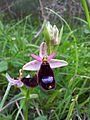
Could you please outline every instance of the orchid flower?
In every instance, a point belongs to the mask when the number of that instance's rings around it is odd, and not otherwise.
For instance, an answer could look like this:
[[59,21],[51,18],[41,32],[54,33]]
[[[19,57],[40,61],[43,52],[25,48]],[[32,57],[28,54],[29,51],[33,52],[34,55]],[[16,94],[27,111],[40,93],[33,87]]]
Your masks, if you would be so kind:
[[16,79],[11,78],[8,73],[6,73],[6,77],[9,82],[11,86],[16,85],[18,88],[23,86],[24,85],[22,81],[20,79],[22,78],[19,77]]
[[8,73],[6,73],[6,77],[12,87],[13,86],[15,85],[19,88],[23,86],[23,85],[27,85],[27,86],[32,88],[38,85],[37,80],[37,75],[35,73],[34,77],[31,78],[30,75],[25,76],[27,77],[20,78],[20,75],[17,80],[14,79],[10,77]]
[[47,60],[50,65],[50,66],[52,69],[55,68],[67,66],[68,64],[66,61],[57,59],[53,59],[53,58],[56,54],[56,52],[53,53],[47,57],[47,50],[46,52],[47,47],[45,42],[42,42],[40,46],[40,56],[37,56],[33,54],[29,55],[36,60],[34,60],[32,61],[27,63],[23,66],[23,70],[34,71],[35,71],[39,70],[42,63],[44,57],[46,57]]
[[45,42],[43,42],[42,44],[41,42],[40,49],[40,56],[37,56],[33,54],[31,54],[31,57],[35,59],[36,60],[27,63],[23,66],[23,70],[34,71],[38,71],[38,73],[36,77],[34,76],[30,81],[30,78],[28,82],[27,81],[28,79],[25,78],[21,80],[25,83],[23,84],[25,84],[30,87],[31,82],[33,86],[33,87],[37,85],[38,84],[45,90],[50,90],[55,88],[56,84],[53,71],[52,69],[55,68],[66,66],[68,63],[67,62],[63,60],[53,59],[53,57],[54,57],[56,53],[55,52],[48,56],[47,55],[47,50],[46,52],[47,47]]

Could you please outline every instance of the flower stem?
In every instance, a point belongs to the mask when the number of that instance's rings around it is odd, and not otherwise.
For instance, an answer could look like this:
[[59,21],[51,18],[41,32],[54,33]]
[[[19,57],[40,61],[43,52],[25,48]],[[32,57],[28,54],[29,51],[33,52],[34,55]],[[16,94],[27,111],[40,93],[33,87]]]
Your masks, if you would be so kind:
[[26,105],[25,116],[25,120],[28,120],[28,109],[29,103],[30,93],[30,89],[28,89],[27,92],[26,96],[26,100],[24,101],[26,101]]
[[6,91],[0,104],[0,109],[2,109],[2,107],[3,107],[6,100],[9,93],[10,87],[11,89],[11,84],[9,83],[7,87]]

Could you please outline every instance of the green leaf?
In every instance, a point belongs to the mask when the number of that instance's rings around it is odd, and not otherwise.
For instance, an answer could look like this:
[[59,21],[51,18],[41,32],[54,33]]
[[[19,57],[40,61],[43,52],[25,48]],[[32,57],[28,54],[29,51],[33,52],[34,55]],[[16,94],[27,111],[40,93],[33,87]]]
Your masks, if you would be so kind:
[[50,37],[47,27],[46,23],[47,24],[45,20],[44,32],[45,41],[47,44],[47,46],[50,41]]
[[8,65],[7,61],[1,61],[0,64],[0,72],[6,71],[8,69]]
[[68,114],[66,120],[70,120],[70,118],[72,114],[75,104],[75,101],[73,101],[70,106]]
[[26,96],[26,91],[22,86],[20,89],[24,96]]
[[10,82],[7,87],[6,91],[0,104],[0,108],[1,110],[6,100],[9,93],[11,87]]
[[33,99],[38,98],[38,94],[30,94],[30,99]]
[[75,106],[75,102],[77,101],[78,97],[77,95],[76,97],[71,104],[69,110],[66,120],[70,120],[71,116]]
[[61,41],[62,40],[63,30],[63,25],[62,25],[59,35],[59,45]]
[[4,26],[2,22],[0,20],[0,29],[3,30],[4,30]]
[[12,120],[11,116],[6,116],[8,117],[0,117],[0,120]]
[[90,118],[90,96],[89,98],[88,109],[88,118]]
[[21,104],[18,110],[15,120],[17,120],[18,117],[20,112],[23,107],[24,103],[25,105],[25,100],[22,100]]
[[47,28],[46,21],[45,22],[44,31],[44,35],[45,41],[47,45],[48,56],[50,53],[50,39],[51,41],[50,35]]
[[58,91],[57,89],[50,97],[47,102],[46,104],[46,108],[48,108],[49,105],[54,101],[55,97],[59,95],[60,93],[59,89]]
[[[33,99],[38,98],[38,94],[30,94],[29,97],[31,99]],[[19,88],[23,94],[25,97],[27,93],[27,92],[22,86],[21,88]]]
[[71,97],[72,96],[69,96],[66,101],[62,112],[62,116],[64,114],[66,109],[67,109],[70,103]]
[[76,103],[76,108],[77,114],[80,118],[81,113],[80,115],[80,108],[77,100]]
[[35,120],[47,120],[47,116],[41,116],[34,119]]
[[25,120],[28,120],[28,109],[29,103],[30,93],[30,89],[28,89],[27,92],[25,102],[25,108],[26,106],[25,115]]

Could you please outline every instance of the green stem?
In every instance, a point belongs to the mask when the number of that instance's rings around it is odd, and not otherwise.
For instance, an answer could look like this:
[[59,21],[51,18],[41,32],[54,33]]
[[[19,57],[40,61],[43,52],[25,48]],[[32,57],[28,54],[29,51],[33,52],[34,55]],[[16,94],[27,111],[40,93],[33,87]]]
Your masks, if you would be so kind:
[[6,91],[0,104],[0,109],[2,109],[2,107],[3,107],[8,95],[11,87],[10,82],[7,87]]
[[26,101],[26,105],[25,116],[25,120],[28,120],[28,110],[29,100]]
[[26,105],[25,116],[25,120],[28,120],[28,109],[29,103],[30,93],[30,89],[27,90],[26,99]]
[[88,24],[88,27],[90,31],[90,17],[87,4],[86,0],[81,0],[83,8],[84,8],[85,13]]
[[19,88],[25,97],[26,97],[26,90],[22,87]]

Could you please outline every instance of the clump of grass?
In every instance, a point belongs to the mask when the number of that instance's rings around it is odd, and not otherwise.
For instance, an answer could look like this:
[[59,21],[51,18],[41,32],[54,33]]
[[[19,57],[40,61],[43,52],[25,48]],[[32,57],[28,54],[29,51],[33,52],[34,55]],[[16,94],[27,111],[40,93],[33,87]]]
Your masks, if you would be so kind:
[[[90,72],[89,63],[89,43],[90,35],[83,32],[83,27],[79,26],[73,26],[72,30],[71,28],[67,22],[63,19],[64,23],[65,22],[64,26],[63,37],[60,45],[57,52],[56,57],[68,61],[69,65],[65,68],[59,69],[54,70],[55,74],[56,84],[56,89],[53,91],[47,92],[43,92],[39,87],[35,88],[31,91],[31,98],[35,98],[34,94],[38,94],[39,97],[35,100],[30,99],[30,104],[29,102],[25,107],[25,101],[28,101],[29,99],[25,99],[25,98],[15,86],[10,92],[6,101],[6,107],[4,106],[1,111],[0,113],[0,117],[4,119],[11,119],[16,118],[21,119],[21,116],[19,116],[21,109],[24,113],[25,112],[25,108],[29,109],[29,114],[27,111],[25,116],[27,119],[27,113],[28,115],[28,119],[35,119],[33,118],[40,119],[38,118],[45,119],[55,120],[65,119],[69,120],[70,118],[75,119],[83,119],[85,116],[88,120],[90,117],[90,87],[89,83],[90,78],[89,76]],[[0,27],[0,58],[0,62],[3,66],[0,66],[0,88],[1,88],[0,92],[2,91],[1,97],[0,99],[2,99],[4,93],[7,85],[7,81],[5,77],[5,74],[7,70],[12,76],[16,76],[18,72],[18,69],[22,67],[22,65],[31,60],[30,56],[29,58],[30,53],[33,53],[38,54],[39,50],[39,46],[40,44],[43,40],[43,36],[42,32],[41,35],[37,38],[33,40],[32,39],[34,35],[35,35],[39,28],[39,24],[33,24],[33,23],[30,18],[26,19],[25,18],[23,22],[18,21],[15,25],[14,23],[5,25],[4,25],[1,20]],[[18,109],[15,104],[18,100],[20,104],[19,109]],[[61,26],[61,23],[58,23],[58,26]],[[8,107],[10,107],[10,110],[8,110]],[[61,16],[58,17],[61,19]],[[26,90],[28,90],[27,87]],[[9,106],[12,105],[12,107]]]

